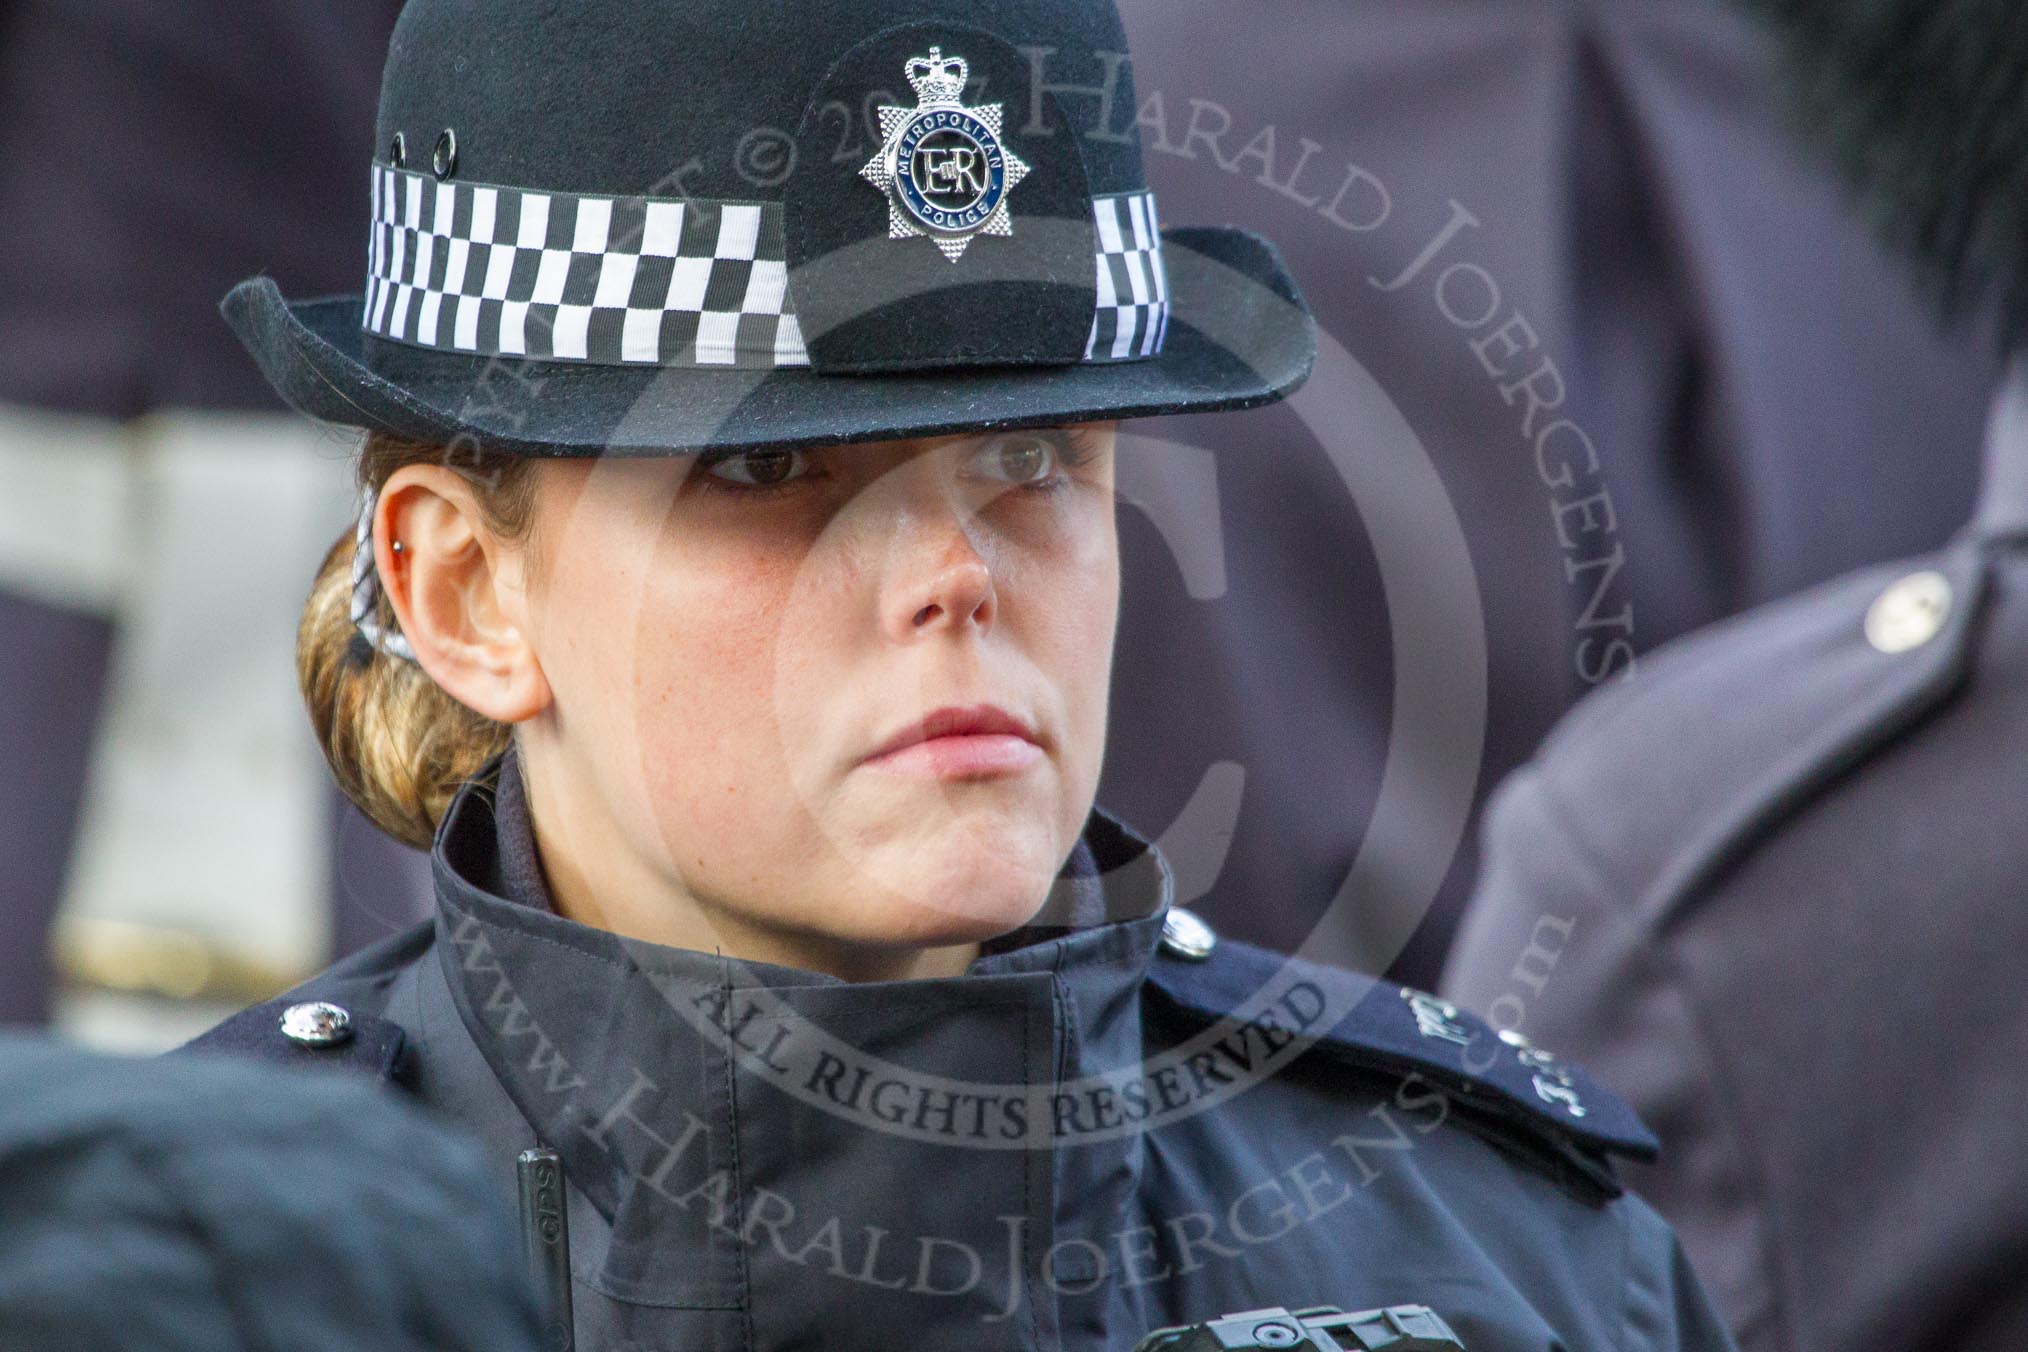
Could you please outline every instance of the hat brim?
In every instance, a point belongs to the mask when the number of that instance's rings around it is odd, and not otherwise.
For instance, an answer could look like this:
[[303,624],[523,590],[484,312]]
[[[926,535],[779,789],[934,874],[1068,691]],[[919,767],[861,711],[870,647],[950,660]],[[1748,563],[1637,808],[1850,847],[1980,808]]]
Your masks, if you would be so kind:
[[1138,361],[870,375],[831,375],[804,368],[757,369],[630,367],[454,354],[372,339],[362,332],[360,295],[290,302],[269,277],[255,277],[233,288],[221,311],[277,390],[293,407],[317,419],[428,441],[467,441],[512,454],[543,456],[658,454],[907,439],[989,428],[1039,426],[1257,406],[1283,398],[1304,382],[1316,357],[1315,324],[1272,244],[1249,232],[1230,228],[1180,227],[1163,231],[1172,316],[1162,353]]

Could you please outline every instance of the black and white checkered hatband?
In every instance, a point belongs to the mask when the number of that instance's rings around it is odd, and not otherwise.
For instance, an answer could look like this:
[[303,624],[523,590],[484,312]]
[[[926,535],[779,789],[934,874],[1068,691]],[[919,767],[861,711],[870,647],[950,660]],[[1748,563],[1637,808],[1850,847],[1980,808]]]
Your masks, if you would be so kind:
[[[455,181],[376,163],[372,180],[373,218],[363,328],[378,338],[449,352],[607,365],[683,367],[801,367],[811,362],[789,294],[781,204],[565,194]],[[1153,194],[1137,192],[1095,197],[1097,303],[1084,360],[1107,363],[1145,359],[1161,353],[1170,312]]]

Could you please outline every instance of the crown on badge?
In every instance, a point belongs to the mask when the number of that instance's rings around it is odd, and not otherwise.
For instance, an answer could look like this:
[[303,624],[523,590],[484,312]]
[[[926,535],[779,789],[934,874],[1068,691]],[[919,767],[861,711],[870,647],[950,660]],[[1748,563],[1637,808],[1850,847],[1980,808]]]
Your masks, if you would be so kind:
[[940,46],[933,46],[928,55],[912,58],[907,63],[906,74],[921,104],[952,103],[959,101],[968,82],[969,64],[962,56],[943,57]]

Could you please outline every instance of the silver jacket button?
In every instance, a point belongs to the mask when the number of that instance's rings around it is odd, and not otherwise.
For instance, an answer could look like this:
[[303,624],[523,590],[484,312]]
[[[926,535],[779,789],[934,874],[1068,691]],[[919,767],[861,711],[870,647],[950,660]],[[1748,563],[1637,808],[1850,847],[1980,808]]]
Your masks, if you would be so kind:
[[353,1035],[352,1022],[348,1011],[338,1005],[322,1002],[309,1002],[290,1006],[281,1014],[280,1025],[284,1036],[297,1045],[314,1048],[326,1048],[342,1044]]
[[1881,594],[1869,609],[1865,621],[1865,637],[1876,650],[1889,655],[1910,651],[1929,643],[1941,630],[1950,615],[1953,603],[1953,588],[1944,574],[1926,570],[1900,579]]
[[1218,941],[1215,931],[1204,921],[1190,910],[1172,906],[1164,916],[1161,945],[1172,956],[1193,961],[1202,961],[1210,956]]

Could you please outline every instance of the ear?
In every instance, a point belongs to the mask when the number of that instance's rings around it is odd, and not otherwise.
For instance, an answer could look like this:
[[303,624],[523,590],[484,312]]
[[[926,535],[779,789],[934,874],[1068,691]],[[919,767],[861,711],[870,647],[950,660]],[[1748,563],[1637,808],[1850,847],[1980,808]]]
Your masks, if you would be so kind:
[[480,715],[510,725],[532,719],[552,702],[551,692],[532,645],[525,549],[490,532],[470,483],[443,465],[421,464],[399,468],[380,490],[372,529],[376,564],[386,593],[420,665],[438,686]]

